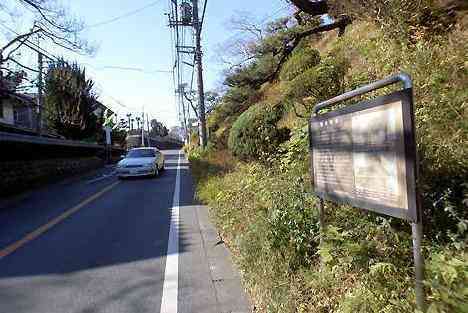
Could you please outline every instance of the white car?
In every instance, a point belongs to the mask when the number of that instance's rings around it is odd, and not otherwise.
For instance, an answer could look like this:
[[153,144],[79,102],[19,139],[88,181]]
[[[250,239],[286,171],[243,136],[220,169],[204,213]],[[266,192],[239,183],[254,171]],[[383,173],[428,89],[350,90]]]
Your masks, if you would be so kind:
[[139,148],[131,149],[117,165],[117,174],[119,178],[131,177],[146,176],[158,176],[161,170],[163,170],[165,164],[164,155],[156,148],[151,148],[147,147],[145,148]]

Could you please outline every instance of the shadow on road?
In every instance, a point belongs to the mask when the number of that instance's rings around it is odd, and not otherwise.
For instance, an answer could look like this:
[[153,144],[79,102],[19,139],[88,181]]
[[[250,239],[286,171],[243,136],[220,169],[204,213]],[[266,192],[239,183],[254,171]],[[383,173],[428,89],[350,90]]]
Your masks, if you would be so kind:
[[[158,178],[141,178],[124,180],[113,189],[89,204],[62,222],[8,256],[0,260],[0,289],[8,288],[9,283],[5,279],[21,277],[31,277],[47,275],[66,275],[84,271],[91,271],[129,265],[147,261],[164,262],[167,251],[167,242],[170,226],[179,227],[179,253],[185,252],[187,238],[182,225],[174,225],[170,217],[177,169],[166,169]],[[0,249],[6,247],[5,243],[11,243],[12,239],[17,240],[44,223],[46,219],[40,218],[37,208],[32,218],[28,219],[25,210],[34,206],[35,198],[23,199],[23,207],[19,206],[11,209],[6,219],[0,221],[0,229],[8,229],[8,231],[0,231]],[[54,189],[52,195],[44,191],[40,201],[43,211],[48,220],[74,204],[68,204]],[[180,173],[181,185],[179,207],[189,206],[193,204],[193,188],[189,170],[181,168],[186,164],[182,158]],[[178,154],[166,152],[167,164],[178,165]],[[14,224],[24,224],[29,227],[19,227],[19,232],[14,231]],[[5,295],[0,290],[0,302]],[[63,193],[65,197],[69,194],[68,190]],[[78,194],[81,190],[75,190]]]

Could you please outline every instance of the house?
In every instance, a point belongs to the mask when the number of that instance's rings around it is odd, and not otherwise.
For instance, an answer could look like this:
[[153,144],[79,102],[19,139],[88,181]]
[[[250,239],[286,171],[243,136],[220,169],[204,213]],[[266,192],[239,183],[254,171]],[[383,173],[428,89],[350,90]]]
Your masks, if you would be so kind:
[[98,118],[104,118],[104,114],[107,110],[107,114],[110,115],[114,114],[115,113],[111,110],[109,108],[99,101],[96,100],[95,103],[95,108],[93,112]]
[[0,123],[23,128],[34,129],[37,124],[37,115],[35,111],[36,106],[34,97],[29,95],[10,92],[6,93],[4,92],[0,97]]
[[[37,111],[36,113],[37,105],[37,93],[20,93],[7,89],[0,89],[0,125],[7,127],[12,127],[32,130],[36,130],[37,126]],[[103,122],[105,113],[109,115],[114,114],[114,112],[107,108],[105,105],[98,101],[95,102],[93,114],[97,117],[99,121]],[[47,128],[47,121],[46,114],[42,114],[42,127],[43,129]],[[53,131],[52,129],[48,129],[48,131]]]

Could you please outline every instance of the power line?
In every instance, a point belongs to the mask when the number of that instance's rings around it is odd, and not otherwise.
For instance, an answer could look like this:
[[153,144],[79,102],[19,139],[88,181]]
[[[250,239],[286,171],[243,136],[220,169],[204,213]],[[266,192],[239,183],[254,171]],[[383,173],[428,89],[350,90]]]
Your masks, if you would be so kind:
[[139,72],[147,74],[164,73],[171,73],[174,71],[168,70],[146,70],[142,68],[135,67],[131,67],[115,65],[107,65],[99,66],[93,65],[89,63],[82,63],[83,65],[87,65],[91,67],[96,70],[115,70],[128,71]]
[[135,15],[149,8],[157,5],[160,1],[161,0],[157,0],[137,9],[131,11],[116,17],[103,21],[84,27],[83,30],[105,25],[113,23],[125,18]]
[[[43,54],[43,55],[51,60],[56,61],[58,60],[58,57],[57,57],[37,44],[33,42],[28,39],[26,39],[23,44],[35,52]],[[13,33],[18,36],[20,36],[20,34],[14,30],[2,23],[0,23],[0,27],[1,26],[5,29]]]
[[202,30],[204,21],[206,13],[207,5],[207,1],[209,0],[205,0],[204,3],[203,11],[201,20],[200,24],[199,28],[200,26],[200,33]]

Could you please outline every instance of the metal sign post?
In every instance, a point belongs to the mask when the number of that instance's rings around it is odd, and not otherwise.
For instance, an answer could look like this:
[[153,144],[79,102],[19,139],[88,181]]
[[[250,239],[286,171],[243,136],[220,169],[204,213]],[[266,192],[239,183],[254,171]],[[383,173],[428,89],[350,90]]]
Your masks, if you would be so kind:
[[[417,171],[417,158],[414,128],[413,95],[411,77],[405,73],[401,73],[351,91],[316,105],[309,123],[309,131],[311,166],[311,177],[315,192],[320,198],[320,217],[321,239],[325,228],[324,200],[351,204],[352,206],[407,220],[412,224],[413,251],[416,281],[415,289],[418,308],[424,312],[426,308],[423,284],[424,276],[424,263],[421,251],[422,231],[421,210],[416,191]],[[399,82],[403,82],[404,89],[378,98],[335,109],[329,109],[341,102]],[[326,108],[326,112],[321,113]]]
[[112,139],[112,128],[107,126],[104,127],[106,141],[105,145],[106,163],[109,164],[111,163],[111,159]]

